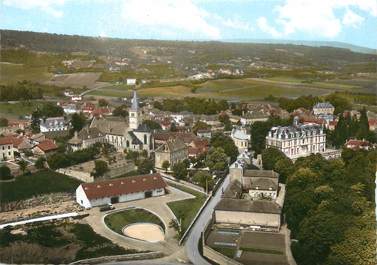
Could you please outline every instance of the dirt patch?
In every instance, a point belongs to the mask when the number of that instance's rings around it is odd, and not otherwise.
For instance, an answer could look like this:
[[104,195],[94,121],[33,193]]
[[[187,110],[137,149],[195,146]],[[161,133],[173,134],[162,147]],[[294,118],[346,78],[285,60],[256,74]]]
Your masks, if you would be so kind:
[[127,226],[123,228],[123,234],[129,237],[153,243],[163,241],[164,239],[164,233],[161,227],[155,224],[149,223],[135,223],[137,224],[132,224]]
[[81,88],[85,86],[88,88],[92,88],[97,86],[96,82],[99,78],[101,74],[102,73],[74,73],[72,74],[58,74],[53,76],[50,80],[46,82],[46,84],[58,86],[62,86],[67,87],[67,86]]

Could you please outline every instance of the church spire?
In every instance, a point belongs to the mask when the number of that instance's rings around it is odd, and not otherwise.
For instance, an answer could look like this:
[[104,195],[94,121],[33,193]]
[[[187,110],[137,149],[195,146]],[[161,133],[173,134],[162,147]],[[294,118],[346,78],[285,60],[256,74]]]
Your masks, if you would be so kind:
[[139,107],[138,99],[136,90],[133,90],[133,97],[131,101],[132,103],[131,110],[134,111],[138,111]]

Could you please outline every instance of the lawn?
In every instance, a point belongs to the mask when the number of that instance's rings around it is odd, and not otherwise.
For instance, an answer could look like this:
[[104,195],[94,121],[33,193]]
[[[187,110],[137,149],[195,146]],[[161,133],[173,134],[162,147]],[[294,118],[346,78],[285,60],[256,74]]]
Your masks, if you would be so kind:
[[109,228],[118,233],[123,235],[122,229],[126,226],[130,224],[137,223],[151,223],[159,225],[161,228],[165,230],[165,227],[162,221],[155,215],[145,210],[141,209],[130,209],[110,214],[106,216],[104,221]]
[[187,229],[197,213],[202,206],[206,199],[205,195],[189,188],[171,183],[169,185],[190,194],[194,195],[197,198],[183,200],[181,201],[169,202],[168,205],[175,215],[182,223],[182,230],[184,231]]
[[23,200],[30,198],[37,195],[59,192],[66,192],[73,193],[78,186],[80,185],[80,181],[74,179],[62,174],[57,173],[53,171],[48,170],[44,170],[28,175],[24,175],[18,176],[14,182],[8,182],[0,184],[0,196],[1,202],[9,202]]
[[[30,263],[59,264],[68,263],[77,260],[112,255],[116,255],[138,253],[133,249],[125,249],[113,243],[109,240],[95,233],[90,226],[86,224],[59,222],[54,224],[46,223],[31,225],[26,225],[21,228],[27,233],[23,235],[19,234],[15,235],[10,233],[9,229],[0,230],[0,254],[1,262],[10,263]],[[18,255],[15,253],[23,253]]]

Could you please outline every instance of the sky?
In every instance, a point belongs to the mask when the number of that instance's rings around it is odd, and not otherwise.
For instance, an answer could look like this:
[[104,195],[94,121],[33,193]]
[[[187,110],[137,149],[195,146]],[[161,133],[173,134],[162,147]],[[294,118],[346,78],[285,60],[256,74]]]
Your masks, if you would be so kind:
[[225,40],[260,39],[326,41],[339,41],[371,48],[377,48],[377,0],[0,0],[0,28],[64,34],[137,39],[199,40]]

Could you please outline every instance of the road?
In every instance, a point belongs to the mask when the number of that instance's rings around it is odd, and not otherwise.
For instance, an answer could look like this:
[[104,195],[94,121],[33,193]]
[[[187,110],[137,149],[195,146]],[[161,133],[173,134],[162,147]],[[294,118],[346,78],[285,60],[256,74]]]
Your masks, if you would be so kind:
[[198,246],[201,234],[203,231],[203,229],[208,222],[212,216],[213,209],[220,200],[221,199],[222,191],[226,189],[229,184],[230,180],[229,175],[228,175],[223,182],[221,186],[216,193],[209,202],[201,214],[192,228],[190,233],[186,241],[185,245],[186,253],[191,262],[196,265],[212,265],[203,258],[199,252]]

